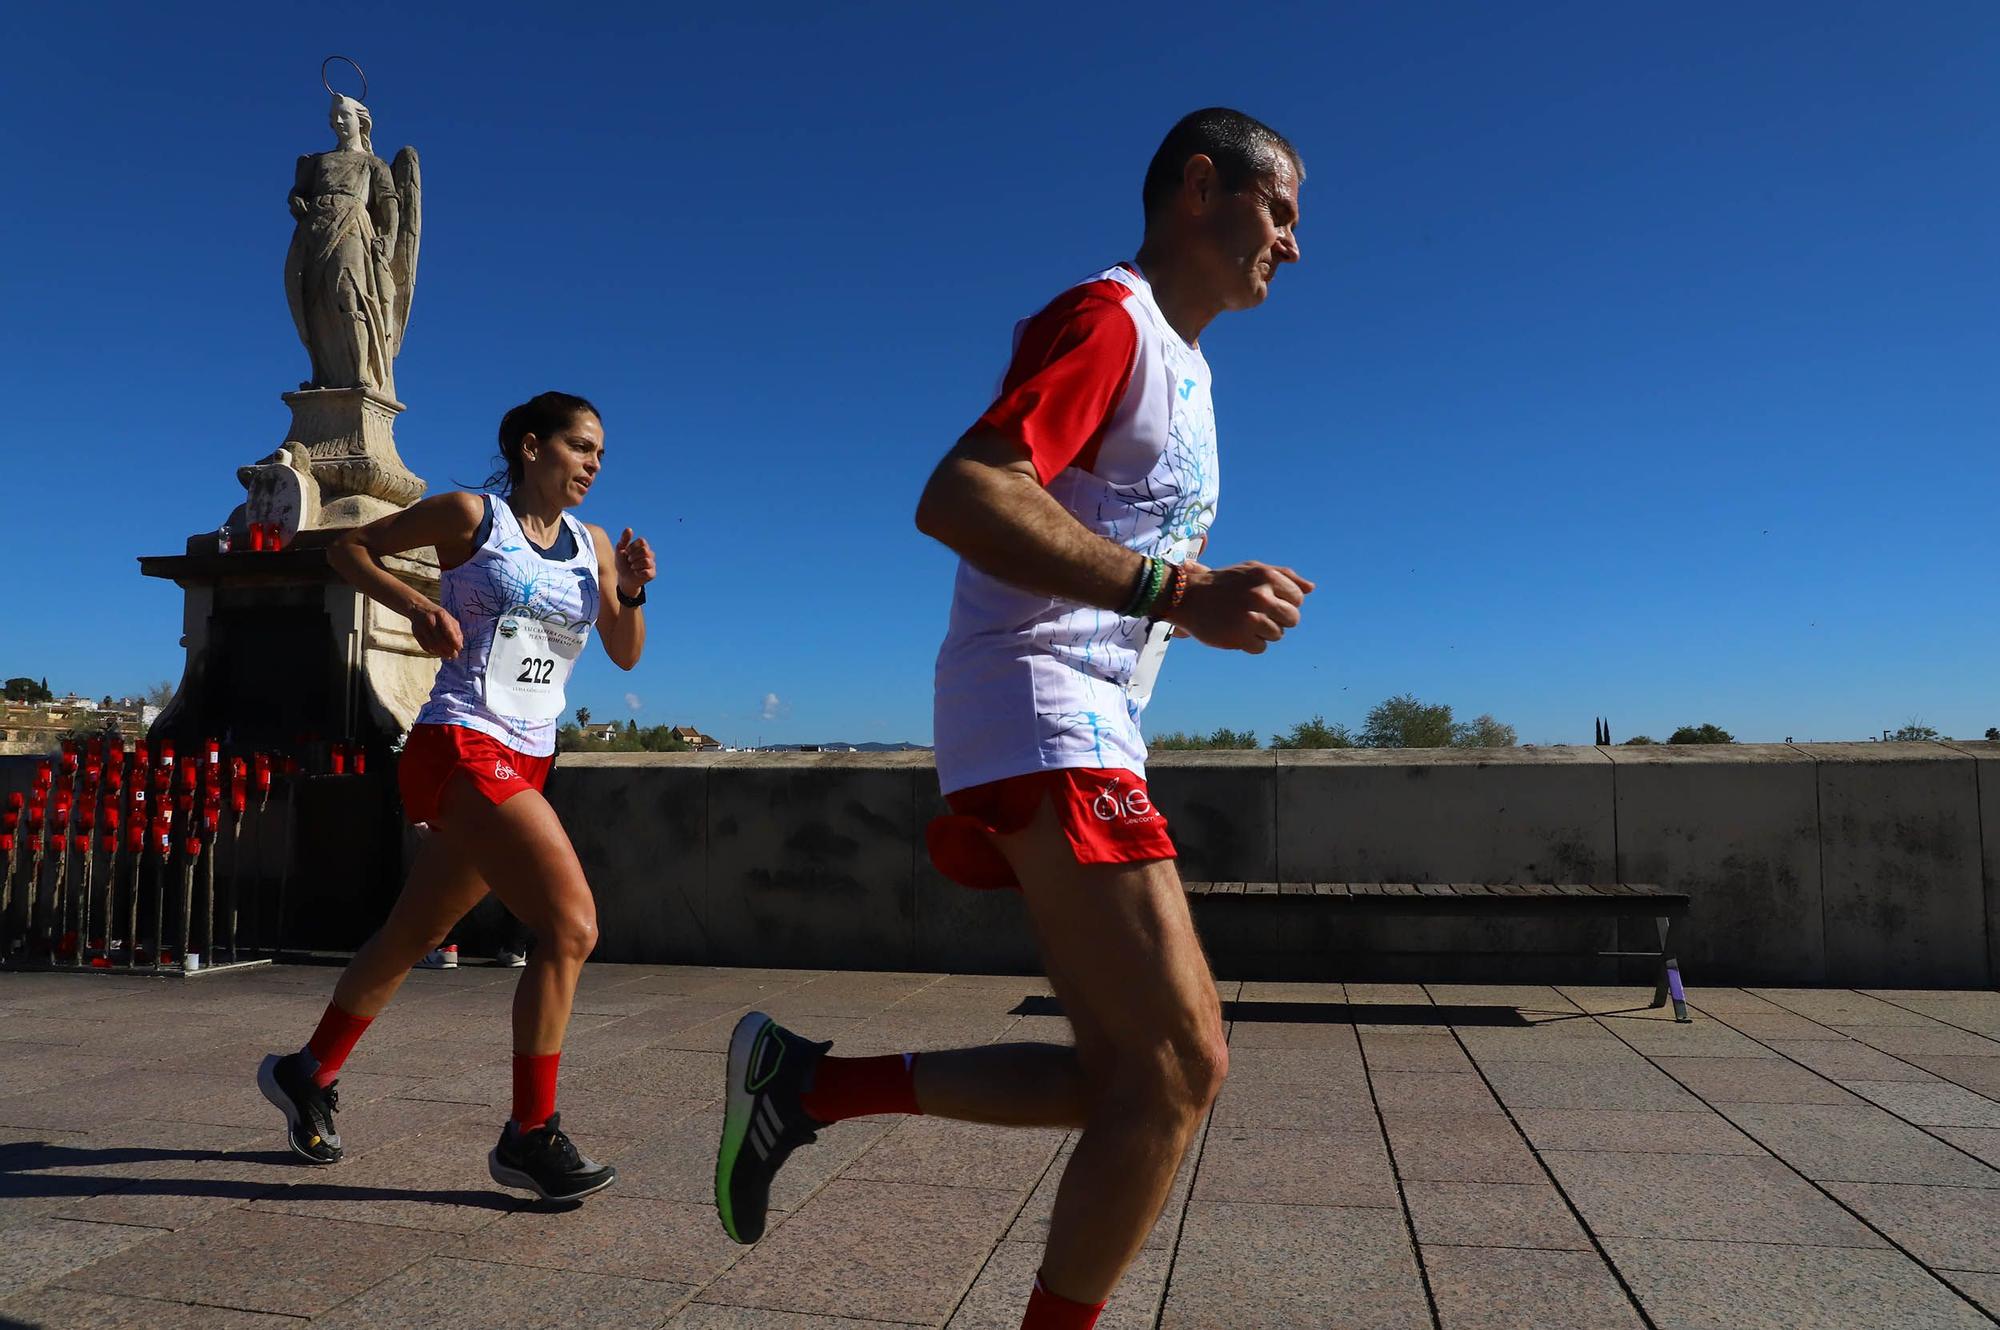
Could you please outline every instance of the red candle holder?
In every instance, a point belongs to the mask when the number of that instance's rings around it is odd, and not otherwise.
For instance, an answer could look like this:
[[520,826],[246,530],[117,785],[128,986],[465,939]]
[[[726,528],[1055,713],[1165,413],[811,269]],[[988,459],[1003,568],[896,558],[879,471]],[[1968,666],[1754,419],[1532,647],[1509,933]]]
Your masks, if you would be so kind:
[[25,795],[19,791],[9,791],[6,797],[5,805],[7,809],[18,811],[25,805]]
[[36,789],[47,789],[53,784],[53,771],[52,764],[47,760],[42,760],[37,763],[34,779],[34,785]]
[[143,853],[145,846],[145,827],[136,823],[127,829],[126,842],[126,849],[128,853],[136,855]]
[[246,811],[247,799],[246,791],[241,787],[233,787],[230,793],[230,806],[233,813],[240,815]]
[[40,854],[43,850],[43,839],[38,830],[31,830],[26,839],[26,849],[33,854]]
[[63,833],[55,832],[49,836],[50,851],[55,854],[60,855],[66,852],[67,846],[67,838]]
[[248,522],[247,533],[247,547],[250,552],[261,552],[264,548],[264,524],[260,522]]
[[366,751],[364,747],[358,744],[353,747],[351,759],[351,769],[356,775],[366,774]]
[[198,858],[201,851],[201,839],[197,836],[190,836],[185,840],[183,848],[185,855],[191,859]]
[[0,832],[0,853],[11,854],[15,849],[15,835],[10,831]]
[[330,752],[330,761],[331,773],[337,775],[345,774],[347,759],[346,751],[343,745],[334,744]]
[[114,855],[117,851],[117,837],[113,832],[107,831],[100,834],[99,843],[99,851],[107,856]]

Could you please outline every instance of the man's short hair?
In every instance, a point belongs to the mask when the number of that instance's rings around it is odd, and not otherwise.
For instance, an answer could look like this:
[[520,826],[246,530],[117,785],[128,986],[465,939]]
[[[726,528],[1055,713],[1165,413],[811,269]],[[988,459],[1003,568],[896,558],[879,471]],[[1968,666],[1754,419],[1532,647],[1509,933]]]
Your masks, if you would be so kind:
[[1146,221],[1150,224],[1180,188],[1187,160],[1197,154],[1207,155],[1215,164],[1223,187],[1234,194],[1249,186],[1255,178],[1276,171],[1282,157],[1302,176],[1302,162],[1296,148],[1278,132],[1247,114],[1229,108],[1211,107],[1187,114],[1170,130],[1149,164],[1141,192]]

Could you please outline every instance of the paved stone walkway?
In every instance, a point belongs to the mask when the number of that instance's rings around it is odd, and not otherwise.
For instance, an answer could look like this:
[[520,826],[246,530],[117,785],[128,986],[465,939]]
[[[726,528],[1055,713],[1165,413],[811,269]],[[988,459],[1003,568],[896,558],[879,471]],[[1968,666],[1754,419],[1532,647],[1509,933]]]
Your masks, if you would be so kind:
[[[0,1325],[183,1327],[558,1326],[859,1330],[897,1325],[1015,1330],[1069,1135],[905,1119],[837,1125],[783,1173],[772,1230],[754,1250],[724,1240],[709,1204],[723,1049],[737,1014],[754,1004],[852,1054],[1068,1033],[1042,984],[1016,978],[591,966],[565,1057],[563,1111],[584,1147],[622,1169],[614,1190],[568,1213],[529,1205],[490,1186],[483,1164],[506,1106],[508,970],[418,973],[357,1051],[340,1086],[348,1161],[325,1172],[292,1165],[251,1073],[265,1051],[297,1046],[321,1011],[334,971],[302,966],[184,981],[0,974]],[[1623,988],[1228,984],[1232,1074],[1149,1245],[1101,1324],[1112,1330],[1266,1327],[1802,1328],[1985,1327],[2000,1308],[2000,1001],[1995,992],[1696,991],[1697,1024],[1677,1027]]]

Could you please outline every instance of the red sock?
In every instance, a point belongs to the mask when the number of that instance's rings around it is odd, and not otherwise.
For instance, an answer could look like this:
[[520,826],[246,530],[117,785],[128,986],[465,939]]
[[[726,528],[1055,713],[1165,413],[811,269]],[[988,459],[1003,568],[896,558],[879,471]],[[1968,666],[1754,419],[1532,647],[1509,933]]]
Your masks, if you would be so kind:
[[1088,1304],[1071,1301],[1048,1291],[1037,1277],[1020,1330],[1090,1330],[1096,1323],[1106,1303]]
[[330,1002],[317,1027],[303,1051],[318,1063],[313,1078],[321,1088],[331,1084],[337,1077],[344,1063],[373,1018],[352,1015]]
[[546,1054],[531,1054],[515,1053],[513,1057],[513,1120],[520,1131],[528,1131],[543,1126],[555,1110],[557,1076],[560,1051]]
[[852,1058],[822,1057],[815,1070],[812,1087],[801,1096],[801,1103],[807,1113],[822,1122],[831,1123],[858,1117],[885,1114],[920,1115],[914,1087],[914,1068],[916,1053]]

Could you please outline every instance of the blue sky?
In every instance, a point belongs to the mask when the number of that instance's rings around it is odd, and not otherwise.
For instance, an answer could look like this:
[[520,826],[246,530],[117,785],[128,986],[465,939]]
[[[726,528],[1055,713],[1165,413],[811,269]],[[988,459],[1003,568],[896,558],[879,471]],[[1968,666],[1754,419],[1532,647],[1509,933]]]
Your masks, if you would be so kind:
[[1955,735],[1999,724],[2000,102],[2000,6],[1965,3],[1086,6],[781,5],[677,17],[656,7],[205,6],[199,19],[158,6],[28,6],[12,12],[0,121],[10,127],[0,355],[10,426],[3,496],[17,581],[0,667],[94,695],[178,675],[180,594],[133,564],[217,523],[240,497],[232,470],[282,441],[282,392],[307,372],[280,290],[293,158],[328,146],[319,59],[339,50],[367,67],[378,153],[418,146],[426,183],[423,265],[399,377],[401,454],[435,488],[483,477],[501,410],[546,386],[589,394],[605,409],[610,464],[583,516],[651,535],[662,557],[646,661],[628,676],[594,653],[571,688],[598,716],[696,724],[731,742],[930,737],[930,666],[946,612],[951,559],[908,520],[929,466],[985,404],[1018,316],[1137,245],[1139,176],[1168,124],[1196,105],[1237,104],[1290,134],[1307,159],[1301,265],[1282,274],[1266,307],[1210,327],[1224,482],[1211,559],[1287,562],[1320,581],[1303,626],[1263,658],[1176,647],[1148,728],[1281,727],[1315,712],[1348,722],[1397,691],[1513,722],[1525,742],[1586,742],[1600,713],[1621,737],[1710,719],[1746,739],[1860,738],[1917,717]]

